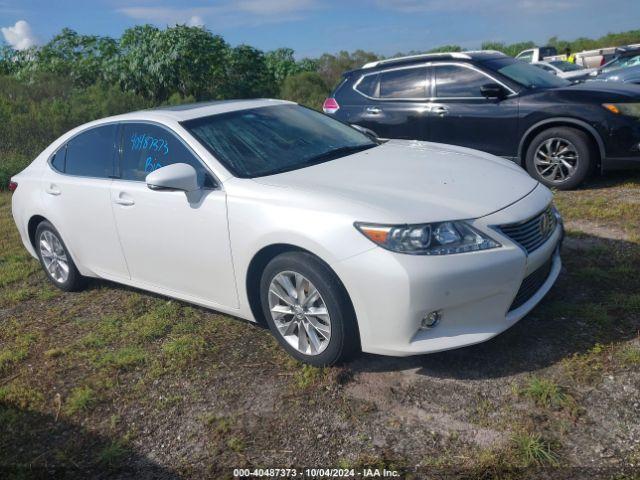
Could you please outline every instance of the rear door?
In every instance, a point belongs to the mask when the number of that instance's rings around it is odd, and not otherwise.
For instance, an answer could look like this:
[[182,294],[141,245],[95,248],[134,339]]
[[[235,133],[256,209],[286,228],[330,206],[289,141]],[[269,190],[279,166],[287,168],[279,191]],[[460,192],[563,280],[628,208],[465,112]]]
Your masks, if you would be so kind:
[[363,75],[353,86],[354,90],[360,94],[363,99],[357,114],[351,122],[373,130],[381,138],[426,140],[428,136],[428,99],[432,93],[431,72],[428,66],[417,66],[401,67]]
[[481,92],[482,85],[497,81],[469,64],[456,63],[442,63],[434,65],[435,89],[435,97],[430,106],[429,138],[431,141],[468,147],[505,157],[516,157],[518,145],[518,99],[509,89],[510,95],[503,99],[489,99],[484,97]]
[[117,152],[116,143],[118,125],[114,123],[90,128],[73,137],[52,156],[49,162],[49,168],[43,178],[43,199],[47,209],[47,217],[58,230],[77,264],[98,275],[110,278],[128,278],[128,271],[120,246],[111,207],[110,190]]

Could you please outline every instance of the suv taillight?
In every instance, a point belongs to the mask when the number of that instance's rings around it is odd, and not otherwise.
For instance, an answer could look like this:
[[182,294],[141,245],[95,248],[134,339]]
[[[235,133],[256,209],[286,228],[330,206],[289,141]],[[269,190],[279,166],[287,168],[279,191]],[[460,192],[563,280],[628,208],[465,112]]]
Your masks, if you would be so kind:
[[18,183],[13,181],[9,181],[8,188],[8,189],[10,192],[14,192],[17,188],[18,187]]
[[335,99],[336,98],[329,97],[324,101],[323,105],[323,109],[324,113],[332,114],[338,111],[340,107],[338,103]]

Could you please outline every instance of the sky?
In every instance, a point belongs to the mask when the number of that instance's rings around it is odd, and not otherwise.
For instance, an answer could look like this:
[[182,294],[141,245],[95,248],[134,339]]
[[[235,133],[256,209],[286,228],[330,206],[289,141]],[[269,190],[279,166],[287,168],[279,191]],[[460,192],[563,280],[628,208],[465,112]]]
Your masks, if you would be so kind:
[[232,46],[244,43],[266,50],[282,47],[294,48],[297,58],[347,50],[363,49],[385,55],[414,50],[425,50],[447,44],[456,44],[468,49],[479,48],[482,41],[489,40],[509,43],[532,40],[540,45],[553,36],[568,40],[583,36],[598,37],[608,33],[640,28],[640,0],[208,0],[64,0],[0,0],[0,39],[16,48],[26,48],[48,41],[65,26],[82,33],[119,37],[125,29],[137,24],[151,23],[162,27],[179,23],[201,26],[223,36]]

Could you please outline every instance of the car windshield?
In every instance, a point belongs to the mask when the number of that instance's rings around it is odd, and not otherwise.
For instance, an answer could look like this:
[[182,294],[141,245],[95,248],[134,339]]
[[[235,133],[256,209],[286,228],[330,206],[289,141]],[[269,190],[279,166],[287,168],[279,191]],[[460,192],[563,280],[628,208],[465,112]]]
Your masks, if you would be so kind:
[[186,129],[201,143],[229,170],[236,176],[243,178],[250,178],[269,175],[298,169],[332,160],[377,146],[378,144],[366,135],[355,129],[318,112],[296,105],[279,105],[235,111],[191,120],[183,123]]
[[576,64],[564,61],[550,61],[549,64],[559,69],[564,72],[578,71],[584,69],[584,67],[577,65]]
[[640,55],[632,55],[630,56],[618,57],[607,64],[603,66],[601,72],[606,72],[620,68],[622,68],[639,65],[640,63]]
[[534,89],[542,89],[566,86],[571,85],[571,82],[565,80],[532,65],[512,58],[499,58],[488,60],[482,63],[488,68],[497,72],[507,78],[527,88]]

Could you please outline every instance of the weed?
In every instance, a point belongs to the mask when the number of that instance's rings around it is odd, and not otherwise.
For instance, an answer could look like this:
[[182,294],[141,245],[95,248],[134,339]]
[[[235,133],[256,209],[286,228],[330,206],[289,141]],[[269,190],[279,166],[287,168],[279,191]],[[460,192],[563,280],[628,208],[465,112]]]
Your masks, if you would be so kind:
[[512,441],[515,455],[522,466],[528,467],[532,465],[546,465],[557,466],[559,463],[558,455],[554,452],[550,443],[546,441],[539,434],[519,433],[513,436]]
[[75,387],[69,395],[66,401],[65,410],[67,414],[72,415],[79,412],[87,410],[96,403],[97,399],[95,392],[89,386]]

